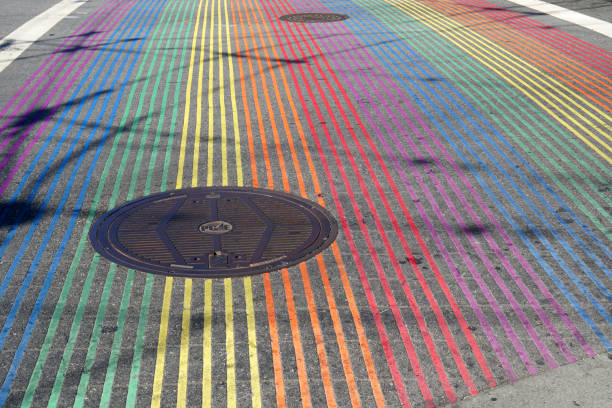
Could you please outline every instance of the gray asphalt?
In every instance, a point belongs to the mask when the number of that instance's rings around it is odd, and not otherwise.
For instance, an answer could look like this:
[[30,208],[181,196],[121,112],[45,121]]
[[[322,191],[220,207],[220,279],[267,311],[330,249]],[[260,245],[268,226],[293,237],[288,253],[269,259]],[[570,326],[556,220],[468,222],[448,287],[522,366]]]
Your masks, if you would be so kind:
[[[200,32],[193,43],[198,1],[124,2],[126,12],[153,13],[111,39],[111,29],[89,29],[74,37],[75,30],[107,1],[91,0],[58,24],[0,74],[0,110],[51,56],[88,61],[46,73],[50,88],[32,92],[26,105],[41,95],[31,109],[19,108],[15,117],[1,116],[2,161],[0,185],[10,179],[0,200],[0,344],[0,406],[200,406],[210,396],[210,406],[387,406],[518,407],[612,407],[612,351],[601,339],[612,339],[611,258],[610,165],[578,137],[592,133],[609,142],[610,106],[598,93],[585,96],[586,81],[570,72],[566,91],[545,81],[557,65],[523,70],[537,88],[572,106],[534,102],[522,93],[527,87],[501,79],[508,61],[495,74],[475,40],[459,41],[460,29],[444,27],[433,36],[434,17],[420,17],[418,9],[399,9],[382,0],[291,2],[297,12],[342,12],[352,17],[344,23],[296,26],[278,22],[277,16],[291,12],[275,2],[227,1],[202,4],[226,4],[230,11],[202,8]],[[97,256],[86,239],[91,221],[122,202],[151,193],[192,185],[194,168],[198,185],[242,184],[287,191],[323,203],[341,224],[336,247],[303,265],[246,280],[193,280],[192,285],[125,269]],[[595,47],[612,52],[611,39],[502,0],[489,3],[554,28]],[[0,38],[50,6],[54,1],[9,1],[0,2]],[[612,22],[612,3],[599,0],[554,3]],[[612,80],[590,70],[601,94],[612,91]],[[567,50],[567,63],[584,73],[593,67]],[[360,11],[365,10],[382,26],[372,26]],[[200,123],[201,145],[196,150],[196,123]],[[84,42],[60,52],[62,42]],[[246,21],[233,24],[231,11]],[[483,136],[480,147],[468,137]],[[571,133],[574,122],[585,130]],[[594,108],[579,110],[585,100]]]
[[3,38],[10,33],[34,17],[43,12],[58,2],[54,0],[5,0],[0,3],[0,38]]

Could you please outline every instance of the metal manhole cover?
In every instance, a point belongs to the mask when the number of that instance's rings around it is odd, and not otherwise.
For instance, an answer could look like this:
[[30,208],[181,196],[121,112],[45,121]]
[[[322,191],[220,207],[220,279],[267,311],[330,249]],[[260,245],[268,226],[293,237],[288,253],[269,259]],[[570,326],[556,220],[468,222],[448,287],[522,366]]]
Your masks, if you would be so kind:
[[329,13],[302,13],[300,14],[294,14],[281,16],[280,20],[288,22],[301,23],[322,23],[335,22],[345,20],[349,18],[349,16],[343,14]]
[[314,256],[326,248],[335,240],[337,233],[337,223],[328,211],[316,204],[300,197],[263,189],[231,187],[185,189],[156,194],[128,202],[100,217],[90,229],[89,238],[94,248],[103,256],[120,265],[150,273],[172,276],[208,278],[234,277],[264,273],[297,264]]

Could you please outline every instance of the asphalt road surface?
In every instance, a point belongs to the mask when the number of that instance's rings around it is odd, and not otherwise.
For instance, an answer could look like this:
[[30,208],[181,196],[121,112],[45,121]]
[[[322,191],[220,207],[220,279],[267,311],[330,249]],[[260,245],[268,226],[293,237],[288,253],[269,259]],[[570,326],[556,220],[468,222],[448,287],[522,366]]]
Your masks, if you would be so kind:
[[[562,372],[571,379],[543,389],[549,394],[562,394],[582,372],[610,373],[612,347],[612,40],[586,17],[599,18],[598,27],[611,32],[612,4],[607,0],[551,2],[581,14],[571,21],[506,0],[89,0],[51,27],[0,73],[0,406],[261,407],[433,407],[473,400],[472,406],[504,406],[501,398]],[[288,192],[324,206],[338,222],[338,238],[329,248],[299,265],[246,278],[204,279],[154,275],[114,264],[94,251],[87,234],[97,218],[125,202],[159,192],[198,186],[245,186]],[[0,2],[0,39],[56,3],[50,0]],[[179,254],[193,240],[230,241],[241,228],[213,240],[197,227],[172,243]],[[287,22],[279,17],[299,13],[338,13],[348,19],[315,23]],[[612,406],[612,390],[597,380],[598,393],[577,381],[592,406]],[[272,249],[261,243],[260,261],[275,260]],[[144,226],[154,238],[159,226],[140,215]],[[0,40],[0,60],[12,44]],[[211,213],[202,217],[202,225],[216,221]],[[579,400],[558,398],[570,406]]]

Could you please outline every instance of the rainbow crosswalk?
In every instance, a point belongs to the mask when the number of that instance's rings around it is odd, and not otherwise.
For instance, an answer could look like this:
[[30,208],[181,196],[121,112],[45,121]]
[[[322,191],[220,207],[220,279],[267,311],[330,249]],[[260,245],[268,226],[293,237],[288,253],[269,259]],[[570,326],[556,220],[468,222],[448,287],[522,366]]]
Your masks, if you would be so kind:
[[[433,407],[456,401],[498,385],[558,368],[612,349],[611,150],[612,53],[539,21],[537,13],[509,10],[482,0],[293,0],[101,0],[89,5],[90,14],[19,84],[0,113],[0,303],[1,406],[226,406]],[[340,229],[337,241],[327,251],[295,267],[248,278],[205,280],[153,276],[120,267],[95,254],[87,239],[89,228],[97,217],[125,201],[168,189],[218,185],[252,186],[285,191],[317,202],[336,215]],[[296,24],[279,21],[280,16],[302,12],[331,12],[349,15],[350,19],[330,24]]]

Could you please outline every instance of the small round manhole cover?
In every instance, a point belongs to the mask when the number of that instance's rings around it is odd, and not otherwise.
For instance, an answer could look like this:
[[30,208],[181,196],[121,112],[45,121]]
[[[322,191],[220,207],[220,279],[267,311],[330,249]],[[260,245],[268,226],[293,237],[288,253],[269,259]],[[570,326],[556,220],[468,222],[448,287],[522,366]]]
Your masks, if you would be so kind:
[[294,14],[281,16],[280,20],[288,22],[301,23],[322,23],[335,22],[345,20],[349,18],[349,16],[343,14],[329,13],[302,13],[300,14]]
[[337,223],[327,210],[308,200],[288,194],[262,189],[231,187],[185,189],[156,194],[125,203],[97,219],[88,235],[94,248],[103,256],[120,265],[150,273],[173,276],[209,278],[234,277],[264,273],[297,264],[314,256],[326,248],[335,240],[337,233]]

